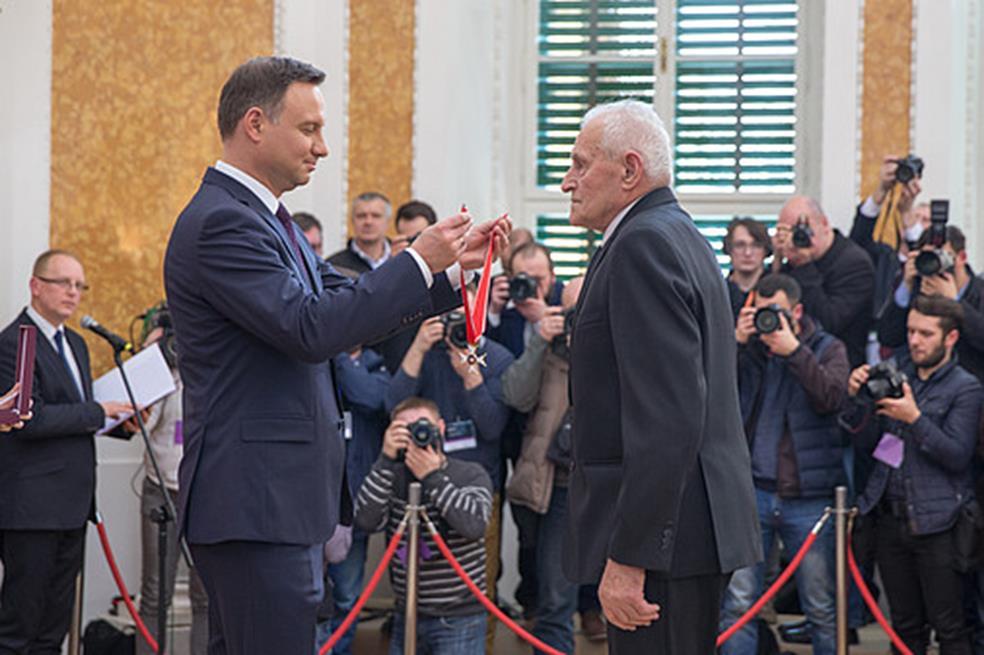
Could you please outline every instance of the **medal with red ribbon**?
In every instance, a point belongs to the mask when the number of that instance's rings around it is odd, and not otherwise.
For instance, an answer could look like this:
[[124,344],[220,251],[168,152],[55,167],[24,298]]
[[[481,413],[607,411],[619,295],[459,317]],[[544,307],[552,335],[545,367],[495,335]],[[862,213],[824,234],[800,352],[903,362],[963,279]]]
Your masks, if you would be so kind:
[[[487,367],[486,354],[478,352],[478,343],[485,329],[491,281],[491,267],[494,255],[494,238],[490,233],[488,246],[473,307],[469,298],[464,270],[460,269],[460,283],[466,322],[466,334],[468,346],[465,352],[461,354],[462,361],[468,364],[472,371],[477,371],[477,366]],[[468,209],[462,204],[462,214]]]

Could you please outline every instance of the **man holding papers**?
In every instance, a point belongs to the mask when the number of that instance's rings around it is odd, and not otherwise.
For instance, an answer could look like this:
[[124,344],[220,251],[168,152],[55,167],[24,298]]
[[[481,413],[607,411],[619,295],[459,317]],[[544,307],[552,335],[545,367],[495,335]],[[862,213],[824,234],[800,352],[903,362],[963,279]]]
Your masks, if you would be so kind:
[[8,389],[14,384],[19,326],[32,324],[38,331],[33,389],[33,418],[20,429],[0,437],[0,558],[5,570],[0,595],[0,652],[59,652],[69,625],[75,576],[81,568],[85,523],[92,513],[95,484],[94,432],[103,426],[106,416],[115,417],[131,410],[128,404],[117,402],[94,402],[88,350],[81,336],[64,325],[74,313],[86,288],[83,265],[68,251],[50,250],[37,257],[30,282],[31,303],[0,335],[0,389]]

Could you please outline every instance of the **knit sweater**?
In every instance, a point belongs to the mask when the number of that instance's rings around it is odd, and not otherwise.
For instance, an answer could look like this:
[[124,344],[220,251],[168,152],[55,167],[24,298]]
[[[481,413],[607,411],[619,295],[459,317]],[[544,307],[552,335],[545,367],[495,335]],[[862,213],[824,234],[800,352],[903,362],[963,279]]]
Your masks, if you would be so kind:
[[[478,464],[448,458],[445,466],[425,477],[422,483],[422,501],[426,511],[457,560],[482,591],[486,591],[486,557],[484,535],[491,514],[492,488],[490,478]],[[390,459],[384,454],[380,456],[362,485],[356,498],[355,525],[367,532],[386,530],[387,540],[394,534],[405,513],[409,483],[415,480],[404,464]],[[442,556],[428,530],[422,524],[418,593],[418,610],[421,615],[431,617],[459,616],[481,611],[481,605]],[[406,542],[404,538],[404,544],[391,561],[390,576],[398,607],[404,608],[406,595]]]

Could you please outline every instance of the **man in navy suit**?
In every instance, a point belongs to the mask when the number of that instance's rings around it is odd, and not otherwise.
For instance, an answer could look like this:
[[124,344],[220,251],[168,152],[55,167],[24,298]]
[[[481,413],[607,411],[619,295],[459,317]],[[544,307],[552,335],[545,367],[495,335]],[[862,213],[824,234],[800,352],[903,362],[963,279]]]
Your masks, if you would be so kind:
[[609,649],[612,654],[639,653],[707,654],[714,651],[721,595],[728,573],[758,560],[761,550],[748,450],[744,436],[738,400],[732,314],[726,286],[711,249],[671,191],[671,151],[668,135],[651,106],[637,101],[622,101],[594,108],[584,118],[561,189],[571,194],[570,223],[603,232],[602,244],[591,260],[577,305],[571,345],[570,385],[573,408],[573,466],[569,488],[571,536],[568,540],[567,571],[577,582],[590,583],[601,578],[599,597],[609,624]]
[[224,84],[219,101],[218,122],[223,144],[222,160],[206,171],[201,187],[176,222],[165,257],[165,282],[180,351],[179,366],[184,383],[184,456],[180,471],[179,522],[210,597],[210,653],[310,655],[314,646],[316,614],[323,593],[321,545],[333,534],[343,498],[344,447],[339,428],[340,410],[329,358],[458,303],[458,267],[479,267],[490,238],[502,243],[509,223],[490,222],[470,230],[470,217],[461,213],[425,230],[410,249],[353,282],[316,258],[278,198],[286,191],[307,183],[319,159],[329,154],[322,137],[324,101],[318,88],[325,74],[311,65],[284,57],[260,57],[241,65]]
[[0,558],[5,569],[0,596],[0,653],[59,653],[70,622],[76,576],[82,566],[85,523],[93,513],[95,486],[95,432],[102,427],[107,416],[116,417],[129,409],[129,404],[93,401],[88,349],[81,336],[64,325],[76,310],[86,286],[83,266],[71,253],[51,249],[37,258],[30,283],[31,303],[0,335],[0,388],[8,388],[15,379],[19,327],[25,325],[37,328],[35,372],[32,393],[34,418],[17,431],[0,438]]

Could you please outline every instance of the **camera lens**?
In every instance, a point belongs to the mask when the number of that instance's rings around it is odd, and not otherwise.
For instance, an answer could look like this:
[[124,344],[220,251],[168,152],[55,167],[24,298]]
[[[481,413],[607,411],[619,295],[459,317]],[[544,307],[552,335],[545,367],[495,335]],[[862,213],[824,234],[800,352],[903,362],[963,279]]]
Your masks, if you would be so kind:
[[763,334],[769,334],[778,330],[781,324],[778,310],[771,307],[762,307],[756,313],[754,319],[754,325],[758,333]]
[[415,445],[421,448],[426,448],[436,442],[439,434],[437,427],[424,417],[411,423],[407,426],[411,439]]

